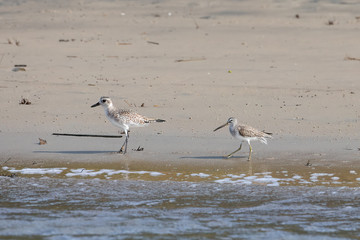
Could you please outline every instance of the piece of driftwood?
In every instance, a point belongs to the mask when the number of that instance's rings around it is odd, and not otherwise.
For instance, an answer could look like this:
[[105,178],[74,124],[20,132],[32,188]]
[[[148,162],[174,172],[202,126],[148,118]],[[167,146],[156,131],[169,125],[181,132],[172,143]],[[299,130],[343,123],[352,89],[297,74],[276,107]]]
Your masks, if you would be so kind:
[[177,62],[185,62],[198,61],[202,61],[207,59],[205,58],[191,58],[189,59],[179,59],[174,61]]
[[160,45],[159,44],[158,42],[151,41],[147,41],[147,43],[156,45]]
[[82,137],[94,137],[111,138],[122,138],[122,136],[120,135],[103,135],[87,134],[76,134],[60,133],[54,133],[51,135],[60,136],[65,136]]
[[359,61],[360,61],[360,58],[358,58],[346,56],[345,59],[346,60]]

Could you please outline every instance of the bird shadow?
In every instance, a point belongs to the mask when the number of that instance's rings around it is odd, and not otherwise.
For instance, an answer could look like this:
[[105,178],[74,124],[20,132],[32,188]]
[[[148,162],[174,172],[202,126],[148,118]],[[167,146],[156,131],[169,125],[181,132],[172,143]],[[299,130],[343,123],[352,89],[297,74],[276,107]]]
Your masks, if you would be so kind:
[[115,154],[119,152],[111,151],[33,151],[33,153],[37,153],[58,154]]
[[181,159],[205,159],[209,160],[214,159],[229,160],[234,159],[242,159],[246,158],[247,160],[247,157],[245,156],[233,156],[230,158],[228,158],[224,156],[185,156],[180,158]]

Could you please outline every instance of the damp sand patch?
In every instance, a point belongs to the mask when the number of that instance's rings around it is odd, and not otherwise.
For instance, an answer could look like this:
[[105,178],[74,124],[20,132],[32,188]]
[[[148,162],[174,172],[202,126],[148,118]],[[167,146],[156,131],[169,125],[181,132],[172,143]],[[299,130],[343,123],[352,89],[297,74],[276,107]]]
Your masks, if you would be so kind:
[[360,185],[360,176],[355,170],[351,170],[346,174],[343,173],[339,174],[327,172],[307,172],[306,174],[300,172],[284,171],[246,173],[235,174],[233,173],[226,174],[213,172],[214,173],[192,172],[166,172],[142,170],[118,169],[98,169],[76,168],[68,168],[64,167],[58,168],[18,168],[5,166],[1,168],[3,173],[14,174],[18,177],[35,177],[66,178],[100,179],[119,180],[133,180],[156,181],[212,182],[222,184],[260,185],[277,187],[282,186],[347,186],[351,187]]

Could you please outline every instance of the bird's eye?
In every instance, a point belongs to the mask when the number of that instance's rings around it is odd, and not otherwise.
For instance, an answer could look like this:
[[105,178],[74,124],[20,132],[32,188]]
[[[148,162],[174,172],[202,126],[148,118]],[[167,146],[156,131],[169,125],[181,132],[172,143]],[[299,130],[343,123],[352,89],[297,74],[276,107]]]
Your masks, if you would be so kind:
[[107,101],[104,99],[101,101],[104,103]]

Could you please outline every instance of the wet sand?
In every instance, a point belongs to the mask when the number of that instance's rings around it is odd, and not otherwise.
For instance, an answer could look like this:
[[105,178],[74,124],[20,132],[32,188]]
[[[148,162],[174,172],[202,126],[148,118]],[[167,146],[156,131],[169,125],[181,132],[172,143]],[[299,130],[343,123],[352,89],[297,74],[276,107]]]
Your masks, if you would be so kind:
[[[213,133],[213,129],[222,124],[231,116],[257,128],[273,132],[275,138],[266,145],[254,143],[253,165],[255,172],[310,168],[306,165],[310,160],[310,167],[335,172],[344,172],[345,178],[349,170],[359,170],[360,145],[359,124],[360,83],[358,79],[360,50],[358,42],[360,35],[359,4],[327,2],[314,3],[310,1],[287,2],[251,1],[114,2],[108,1],[98,3],[90,1],[46,2],[29,0],[20,2],[3,2],[0,25],[2,30],[0,60],[0,123],[0,166],[15,167],[56,167],[67,166],[97,169],[105,168],[120,169],[127,163],[130,169],[158,171],[235,172],[248,171],[247,146],[232,159],[226,160],[221,157],[239,146],[226,129]],[[146,116],[167,119],[166,123],[153,124],[145,128],[132,128],[129,148],[145,147],[143,152],[130,151],[126,156],[112,154],[122,146],[123,139],[55,137],[51,133],[117,134],[118,130],[106,120],[102,109],[90,108],[103,95],[112,97],[115,105],[133,109]],[[38,145],[38,137],[47,140],[47,145]],[[19,104],[22,98],[28,99],[32,104]],[[22,69],[14,69],[17,64],[26,64]]]
[[[273,139],[269,145],[253,144],[253,157],[251,161],[247,160],[248,153],[246,148],[232,158],[226,160],[223,156],[237,146],[230,138],[223,139],[220,137],[210,138],[194,138],[157,135],[138,140],[145,149],[141,151],[130,150],[125,156],[114,151],[123,139],[107,139],[100,141],[96,138],[85,138],[49,136],[47,145],[38,145],[35,141],[20,153],[16,148],[1,157],[1,164],[0,175],[7,176],[20,176],[24,177],[89,178],[158,181],[168,180],[172,181],[211,182],[223,182],[236,183],[244,181],[248,184],[256,184],[290,186],[359,186],[360,180],[360,165],[356,158],[358,151],[346,149],[336,151],[331,149],[331,142],[320,140],[310,142],[306,139],[296,139],[292,142],[287,139]],[[20,136],[25,139],[23,133],[7,135],[8,143],[12,142],[14,146]],[[180,151],[174,144],[170,144],[174,139],[185,146],[186,150]],[[213,151],[221,142],[228,151]],[[150,142],[157,142],[153,149],[148,148]],[[30,143],[33,136],[30,132],[26,137]],[[56,169],[61,169],[60,173],[52,174]],[[296,149],[299,145],[303,147],[302,152]],[[139,135],[134,135],[130,140],[137,139]],[[77,143],[86,141],[87,145],[82,145]],[[286,145],[288,149],[281,149]],[[317,179],[318,174],[321,180]],[[253,180],[251,176],[256,176]]]

